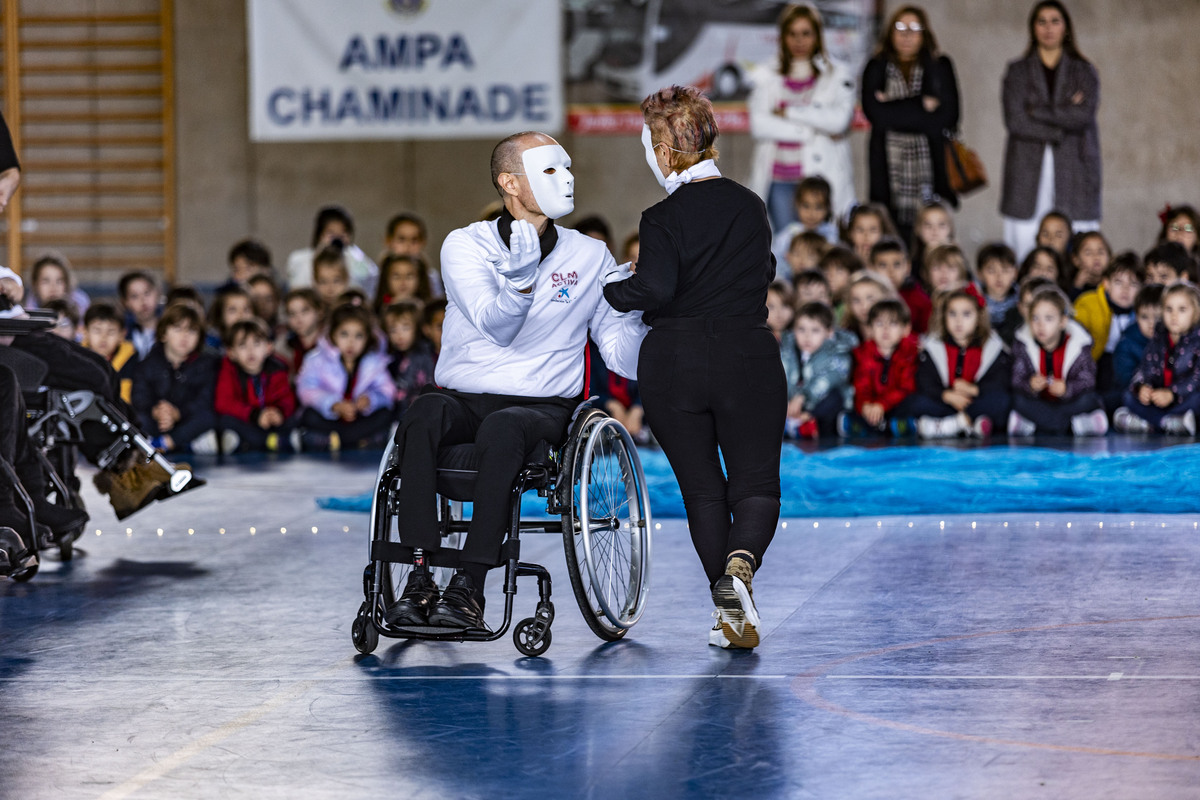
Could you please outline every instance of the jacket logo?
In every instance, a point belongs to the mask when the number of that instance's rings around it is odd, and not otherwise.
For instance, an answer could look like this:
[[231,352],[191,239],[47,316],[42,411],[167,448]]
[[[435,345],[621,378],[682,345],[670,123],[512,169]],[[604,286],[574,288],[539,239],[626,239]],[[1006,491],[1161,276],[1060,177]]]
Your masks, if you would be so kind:
[[565,303],[571,303],[570,291],[574,286],[578,285],[579,280],[577,272],[573,271],[568,273],[556,272],[552,274],[552,287],[554,291],[554,295],[551,299],[552,302]]

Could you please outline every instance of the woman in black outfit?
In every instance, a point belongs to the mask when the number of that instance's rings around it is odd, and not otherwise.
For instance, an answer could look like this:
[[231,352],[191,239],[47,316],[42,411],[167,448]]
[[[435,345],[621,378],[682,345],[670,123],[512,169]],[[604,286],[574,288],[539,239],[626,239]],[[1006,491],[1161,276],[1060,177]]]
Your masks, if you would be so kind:
[[710,645],[751,648],[758,644],[759,619],[751,595],[751,580],[775,532],[780,506],[779,464],[786,404],[786,385],[778,345],[766,324],[766,290],[775,273],[769,223],[764,204],[756,194],[721,175],[715,166],[717,129],[710,102],[695,89],[675,86],[656,93],[643,100],[643,141],[652,170],[670,196],[643,212],[639,229],[641,249],[636,273],[626,280],[606,285],[605,297],[617,311],[642,310],[650,330],[640,349],[638,379],[647,422],[671,463],[681,487],[691,535],[711,587],[719,621],[710,634]]
[[945,134],[957,130],[960,115],[958,85],[951,60],[939,52],[924,9],[906,4],[894,12],[882,32],[877,52],[864,69],[861,90],[861,105],[871,125],[869,145],[870,201],[885,204],[904,242],[910,242],[917,213],[926,205],[939,201],[958,208],[958,196],[949,185],[946,169]]

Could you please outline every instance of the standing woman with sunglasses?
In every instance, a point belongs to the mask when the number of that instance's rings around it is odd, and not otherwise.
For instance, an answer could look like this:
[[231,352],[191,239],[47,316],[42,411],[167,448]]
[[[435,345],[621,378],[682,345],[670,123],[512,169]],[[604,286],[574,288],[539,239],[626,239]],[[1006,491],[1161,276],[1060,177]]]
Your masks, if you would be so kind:
[[861,105],[871,125],[869,148],[870,200],[887,206],[903,242],[911,241],[916,215],[925,206],[936,201],[958,208],[958,197],[949,185],[946,172],[945,135],[956,130],[959,120],[959,91],[951,59],[940,54],[924,9],[906,4],[895,11],[883,29],[877,51],[864,70],[861,91]]
[[1004,219],[1004,239],[1020,259],[1035,246],[1040,219],[1053,209],[1071,218],[1074,233],[1099,229],[1101,213],[1101,158],[1097,117],[1099,102],[1099,78],[1095,67],[1078,51],[1069,13],[1059,0],[1044,0],[1035,5],[1028,19],[1029,44],[1023,57],[1008,64],[1002,87],[1004,121],[1008,132],[1000,209]]

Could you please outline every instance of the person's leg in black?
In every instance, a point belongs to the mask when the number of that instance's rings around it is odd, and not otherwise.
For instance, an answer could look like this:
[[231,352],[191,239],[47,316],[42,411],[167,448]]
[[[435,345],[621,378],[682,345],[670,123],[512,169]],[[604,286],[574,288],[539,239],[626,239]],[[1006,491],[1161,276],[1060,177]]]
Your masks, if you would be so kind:
[[392,410],[388,408],[381,408],[370,414],[360,416],[348,423],[344,423],[340,430],[340,435],[343,449],[364,449],[381,448],[385,445],[394,419]]
[[456,627],[483,628],[484,595],[483,589],[487,571],[498,564],[501,544],[510,524],[514,483],[535,444],[542,440],[556,444],[564,440],[572,411],[566,403],[541,403],[503,407],[486,414],[475,435],[478,471],[473,498],[473,511],[466,542],[462,550],[461,568],[448,585],[436,607],[430,614],[430,624]]
[[976,423],[980,417],[986,417],[994,428],[1003,433],[1012,405],[1012,395],[1007,392],[993,392],[989,393],[981,393],[965,410],[967,415]]
[[831,436],[836,435],[836,423],[837,417],[844,407],[844,400],[841,392],[836,390],[830,392],[817,403],[809,412],[813,417],[817,425],[819,436]]
[[223,431],[231,431],[237,435],[239,442],[236,452],[261,452],[266,450],[268,432],[257,424],[228,415],[219,415],[217,419],[217,429]]
[[[398,531],[401,543],[424,552],[440,550],[441,542],[438,521],[436,475],[438,454],[440,447],[472,441],[480,421],[476,399],[437,392],[428,392],[418,397],[409,409],[395,435],[395,457],[400,466],[401,479],[397,499],[401,513],[398,518]],[[387,621],[399,625],[429,625],[429,615],[438,599],[438,591],[424,558],[418,556],[401,597],[386,613]]]

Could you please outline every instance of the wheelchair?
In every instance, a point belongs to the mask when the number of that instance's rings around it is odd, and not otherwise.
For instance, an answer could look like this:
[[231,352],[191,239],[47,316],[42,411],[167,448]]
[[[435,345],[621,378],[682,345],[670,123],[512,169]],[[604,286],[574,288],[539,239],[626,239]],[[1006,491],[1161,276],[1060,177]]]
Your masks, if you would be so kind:
[[[525,533],[561,534],[573,593],[587,625],[601,640],[620,640],[643,614],[649,583],[652,529],[648,490],[638,453],[629,434],[618,421],[585,402],[575,409],[565,444],[537,443],[512,488],[511,518],[500,556],[505,568],[503,622],[492,631],[423,626],[394,626],[385,619],[385,613],[403,591],[413,560],[413,549],[399,543],[397,495],[400,478],[394,443],[389,445],[380,462],[370,516],[369,563],[364,572],[364,600],[351,626],[351,638],[356,649],[365,655],[375,651],[380,635],[391,638],[448,641],[494,641],[505,635],[511,624],[518,577],[537,577],[539,598],[534,615],[521,620],[512,628],[515,647],[525,656],[540,656],[550,647],[555,610],[551,598],[551,575],[544,566],[520,561],[520,536]],[[462,504],[471,501],[476,469],[473,443],[444,447],[438,457],[437,482],[441,550],[424,553],[440,589],[444,589],[458,563],[458,546],[469,527]],[[548,519],[522,519],[521,496],[532,489],[547,500]]]
[[[83,424],[93,423],[106,431],[112,441],[96,459],[98,468],[119,470],[139,461],[153,461],[167,471],[171,493],[177,493],[200,481],[194,481],[191,470],[177,468],[155,449],[151,442],[117,408],[88,390],[62,391],[42,385],[49,369],[43,361],[14,348],[0,347],[0,363],[10,367],[16,373],[26,407],[29,442],[46,477],[46,499],[56,505],[86,511],[74,474],[78,458],[78,448],[84,441]],[[11,482],[29,513],[34,542],[25,543],[27,553],[23,554],[9,538],[0,535],[0,550],[7,552],[12,578],[19,581],[29,581],[38,571],[38,555],[43,551],[57,547],[61,561],[70,561],[74,554],[74,543],[82,533],[82,529],[74,535],[56,538],[44,527],[34,523],[32,502],[10,464],[0,460],[0,478]],[[27,318],[0,319],[0,336],[19,336],[46,329],[54,325],[54,317],[43,312],[30,311]]]

